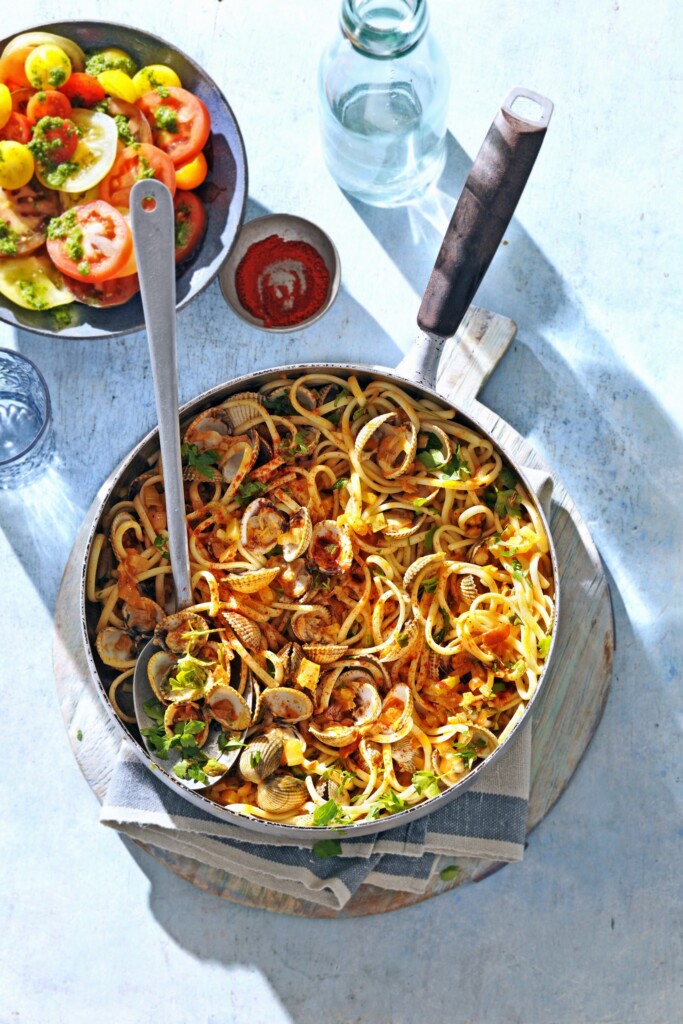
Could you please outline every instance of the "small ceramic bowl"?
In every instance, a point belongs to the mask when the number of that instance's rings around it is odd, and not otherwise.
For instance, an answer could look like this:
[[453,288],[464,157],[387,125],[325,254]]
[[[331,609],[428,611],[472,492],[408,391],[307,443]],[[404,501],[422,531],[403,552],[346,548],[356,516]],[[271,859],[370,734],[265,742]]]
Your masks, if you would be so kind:
[[[329,236],[318,226],[301,217],[285,214],[272,214],[246,222],[243,226],[230,255],[221,271],[219,279],[223,296],[232,309],[243,321],[259,329],[274,333],[292,333],[308,326],[320,319],[331,306],[337,295],[341,278],[341,270],[338,252]],[[243,258],[252,245],[272,235],[277,235],[285,241],[305,242],[315,249],[324,262],[329,274],[329,286],[324,301],[314,314],[296,323],[283,326],[266,326],[262,320],[255,317],[241,304],[236,287],[236,272]]]

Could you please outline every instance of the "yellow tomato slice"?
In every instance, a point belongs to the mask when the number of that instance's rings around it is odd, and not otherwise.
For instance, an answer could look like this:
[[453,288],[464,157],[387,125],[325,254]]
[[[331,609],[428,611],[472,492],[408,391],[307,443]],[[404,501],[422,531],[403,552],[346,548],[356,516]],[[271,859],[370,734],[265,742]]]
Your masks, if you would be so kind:
[[24,308],[34,310],[44,310],[71,303],[74,297],[64,284],[60,273],[47,256],[37,256],[15,257],[0,259],[0,293],[12,302]]
[[[69,174],[60,184],[59,189],[69,193],[85,192],[99,183],[108,173],[114,162],[117,150],[118,132],[114,119],[103,113],[74,107],[70,119],[75,123],[81,134],[76,151],[69,162],[71,169]],[[47,187],[52,187],[43,177],[40,167],[36,165],[36,177]]]
[[20,189],[30,181],[34,173],[34,158],[26,145],[12,140],[1,140],[0,145],[0,188],[11,190]]
[[199,152],[194,159],[183,165],[176,167],[176,184],[179,189],[187,190],[191,190],[196,188],[203,183],[207,175],[208,168],[206,159],[203,152]]
[[138,98],[138,93],[133,80],[124,71],[112,69],[113,70],[107,70],[97,75],[97,79],[105,90],[106,93],[115,98],[130,103],[134,103]]
[[60,48],[66,53],[74,71],[83,71],[85,62],[85,55],[82,49],[73,40],[51,33],[36,31],[29,31],[13,37],[4,49],[1,56],[4,57],[22,48],[29,47],[34,48],[41,45],[51,44]]
[[0,83],[0,129],[4,127],[7,122],[12,111],[12,101],[11,94],[8,88],[4,83]]
[[133,78],[133,82],[136,88],[138,97],[157,88],[170,86],[181,87],[181,80],[173,69],[167,66],[155,64],[143,67]]
[[65,83],[72,73],[72,67],[70,59],[62,48],[51,43],[46,43],[34,48],[27,57],[25,63],[25,72],[31,87],[38,89],[57,89]]

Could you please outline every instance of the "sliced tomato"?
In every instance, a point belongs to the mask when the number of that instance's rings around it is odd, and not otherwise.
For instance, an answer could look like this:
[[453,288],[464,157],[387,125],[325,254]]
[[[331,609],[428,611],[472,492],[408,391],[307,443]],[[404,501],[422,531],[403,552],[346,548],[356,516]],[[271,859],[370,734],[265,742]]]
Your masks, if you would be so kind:
[[[56,90],[35,91],[31,90],[32,94],[28,99],[25,109],[22,111],[33,124],[45,117],[51,117],[70,118],[72,106],[67,96]],[[13,104],[13,109],[17,109]]]
[[[58,268],[66,275],[84,282],[100,282],[112,277],[127,262],[132,246],[132,235],[121,213],[102,200],[96,201],[75,207],[51,225],[47,246],[49,255]],[[64,231],[62,237],[55,237],[55,229]]]
[[[127,129],[125,134],[129,133],[135,143],[136,142],[152,144],[152,132],[145,116],[139,108],[133,104],[117,98],[108,97],[108,112],[111,117],[116,118],[122,116],[127,120]],[[130,144],[130,139],[125,139],[126,144]]]
[[174,195],[175,193],[175,170],[171,158],[155,146],[142,143],[138,145],[128,146],[119,152],[109,173],[100,184],[100,198],[113,206],[128,207],[131,187],[139,180],[153,177],[165,184]]
[[35,95],[37,91],[31,87],[15,89],[11,92],[12,111],[27,116],[27,109],[30,99]]
[[124,277],[119,277],[96,283],[88,283],[68,277],[64,277],[64,283],[77,301],[91,306],[100,307],[116,306],[124,304],[139,291],[140,287],[137,273]]
[[177,191],[174,201],[175,236],[175,261],[179,263],[188,258],[198,245],[202,238],[206,227],[206,213],[202,202],[194,193],[187,191]]
[[16,256],[29,255],[41,247],[46,240],[46,230],[49,219],[59,213],[59,195],[51,190],[44,189],[34,181],[15,191],[0,189],[0,219],[7,227],[16,247]]
[[29,87],[30,83],[25,71],[25,61],[35,47],[26,45],[8,53],[6,48],[0,61],[0,81],[8,85],[11,89]]
[[146,93],[139,99],[137,104],[146,116],[152,130],[155,145],[168,154],[176,165],[184,164],[191,160],[202,150],[208,139],[210,131],[210,116],[207,109],[201,100],[188,91],[182,88],[170,86]]
[[44,157],[49,163],[58,165],[70,159],[76,151],[79,139],[76,126],[71,120],[60,117],[45,117],[34,127],[33,142],[36,146],[41,142],[44,147]]
[[105,99],[105,90],[95,77],[85,72],[74,72],[59,89],[70,101],[72,106],[83,107],[91,107]]
[[6,140],[19,142],[24,144],[28,143],[31,137],[31,124],[27,117],[19,113],[13,111],[9,116],[8,120],[0,131],[0,140]]

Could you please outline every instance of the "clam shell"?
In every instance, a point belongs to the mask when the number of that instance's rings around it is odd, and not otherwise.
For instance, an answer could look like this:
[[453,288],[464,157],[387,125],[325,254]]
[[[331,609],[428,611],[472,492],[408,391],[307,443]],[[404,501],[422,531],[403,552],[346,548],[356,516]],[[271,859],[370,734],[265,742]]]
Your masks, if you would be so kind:
[[284,562],[290,563],[302,556],[307,550],[311,541],[313,529],[310,513],[306,507],[301,507],[290,516],[287,529],[280,537],[279,542],[282,546]]
[[302,648],[297,642],[290,642],[283,646],[278,652],[278,656],[282,662],[285,680],[294,680],[301,665],[304,656]]
[[377,451],[377,464],[386,479],[396,479],[405,473],[413,463],[417,447],[417,433],[413,423],[400,423],[397,427],[389,426],[383,428],[386,432],[379,444]]
[[176,702],[168,706],[164,714],[164,728],[167,735],[173,735],[175,722],[193,720],[204,721],[204,729],[200,732],[196,734],[195,739],[199,747],[203,746],[207,739],[209,734],[209,724],[205,719],[199,707],[196,703],[187,701]]
[[241,392],[232,396],[223,403],[220,407],[226,412],[228,420],[233,428],[238,428],[244,423],[253,419],[259,412],[263,401],[260,394],[253,392]]
[[366,447],[373,434],[384,424],[391,420],[395,419],[396,413],[390,412],[375,417],[368,421],[360,430],[355,440],[355,450],[357,454],[361,454]]
[[261,497],[251,502],[244,511],[240,526],[240,539],[245,549],[255,554],[264,555],[279,543],[279,537],[286,527],[287,523],[287,516],[276,507],[269,499]]
[[411,735],[409,735],[391,745],[391,754],[393,759],[397,764],[401,770],[412,773],[418,770],[418,761],[417,756],[422,750],[422,746],[418,739]]
[[280,764],[284,747],[282,738],[276,733],[268,733],[257,737],[250,741],[241,754],[239,760],[239,772],[245,780],[258,784],[276,771]]
[[383,663],[396,661],[413,651],[419,641],[421,633],[420,625],[414,620],[409,620],[404,626],[399,636],[382,651],[379,654],[380,659]]
[[428,565],[434,567],[445,559],[445,552],[435,552],[423,556],[412,563],[405,572],[403,581],[405,589],[409,591],[419,575]]
[[198,650],[206,643],[208,634],[210,628],[208,622],[199,614],[187,611],[173,613],[160,621],[154,631],[154,642],[158,646],[177,654],[193,653]]
[[148,663],[147,672],[149,682],[151,687],[159,699],[166,703],[182,703],[200,699],[204,695],[205,685],[204,680],[183,687],[171,685],[171,679],[178,660],[171,652],[161,651],[152,655]]
[[217,407],[202,411],[192,420],[185,432],[183,440],[188,444],[196,444],[202,452],[214,449],[220,446],[223,439],[232,434],[232,425],[229,417],[222,407]]
[[382,712],[376,727],[371,734],[372,739],[379,743],[392,743],[404,738],[412,729],[413,698],[411,690],[406,684],[398,683],[391,688],[385,698],[382,707]]
[[395,508],[388,507],[382,511],[387,524],[382,531],[384,536],[396,539],[408,537],[420,531],[427,518],[425,514],[417,514],[411,510],[399,507]]
[[322,520],[316,524],[313,530],[309,550],[309,560],[320,572],[326,575],[338,575],[349,570],[353,561],[353,548],[349,529],[344,525],[340,525],[334,520]]
[[241,573],[227,573],[224,578],[232,590],[241,593],[254,593],[273,582],[280,571],[280,566],[269,568],[262,568],[248,571]]
[[465,605],[469,607],[479,594],[476,581],[473,575],[469,574],[459,578],[458,587],[461,598]]
[[308,725],[310,733],[327,746],[338,748],[346,746],[356,741],[360,735],[359,729],[355,726],[345,726],[332,723],[323,725],[319,725],[312,721]]
[[96,635],[96,647],[101,660],[108,666],[121,670],[134,667],[136,660],[136,651],[134,642],[130,635],[124,630],[113,626],[107,626]]
[[360,741],[358,748],[359,755],[368,770],[379,768],[383,762],[382,751],[380,746],[364,737]]
[[221,458],[219,464],[220,471],[225,482],[233,485],[232,491],[240,484],[256,462],[259,449],[259,437],[253,432],[253,436],[245,435],[235,435],[228,444],[224,444],[221,449]]
[[261,696],[262,703],[274,718],[294,723],[310,718],[313,713],[313,704],[309,697],[302,691],[287,687],[278,687],[265,690]]
[[163,608],[150,598],[140,596],[134,605],[127,603],[123,605],[121,614],[127,629],[135,633],[145,636],[151,636],[155,628],[164,618],[166,614]]
[[276,814],[282,814],[300,807],[308,800],[308,791],[304,781],[289,775],[275,775],[258,784],[256,801],[259,807],[265,811]]
[[432,423],[421,423],[418,438],[418,447],[421,449],[427,449],[427,434],[431,434],[438,439],[441,451],[446,461],[449,460],[452,454],[452,445],[448,436],[439,425]]
[[322,605],[314,605],[294,613],[290,623],[292,630],[297,638],[303,642],[318,642],[325,636],[325,630],[332,625],[332,615],[328,608]]
[[266,650],[266,643],[261,630],[257,624],[240,613],[231,611],[224,611],[220,613],[222,619],[233,631],[242,644],[250,651],[259,652]]
[[331,664],[346,656],[348,652],[348,648],[342,645],[334,644],[309,643],[303,645],[303,651],[308,659],[320,665]]
[[232,731],[240,731],[248,728],[252,721],[252,712],[246,700],[234,687],[219,683],[209,688],[205,697],[205,702],[211,717],[215,720],[225,729]]
[[279,583],[285,595],[292,600],[299,600],[305,596],[312,586],[312,578],[303,558],[297,558],[279,571]]

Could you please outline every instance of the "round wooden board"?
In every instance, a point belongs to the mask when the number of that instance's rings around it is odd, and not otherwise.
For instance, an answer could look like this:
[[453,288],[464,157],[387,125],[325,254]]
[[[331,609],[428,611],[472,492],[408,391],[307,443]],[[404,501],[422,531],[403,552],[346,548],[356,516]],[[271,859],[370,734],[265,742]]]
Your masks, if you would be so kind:
[[[457,344],[448,345],[440,366],[438,389],[491,432],[517,463],[531,471],[552,490],[547,510],[558,559],[562,590],[556,654],[534,708],[528,830],[542,820],[569,782],[597,727],[609,691],[614,642],[612,612],[607,582],[590,534],[570,496],[521,435],[473,398],[514,337],[515,326],[509,319],[473,308],[458,333]],[[81,528],[66,565],[55,608],[54,666],[58,699],[73,752],[88,783],[102,804],[122,738],[107,714],[88,671],[80,630],[80,585],[86,540],[98,503],[96,499]],[[469,882],[478,881],[504,865],[486,860],[457,858],[457,877],[445,883],[436,875],[423,895],[362,886],[341,912],[257,886],[198,861],[138,841],[137,845],[176,874],[203,890],[239,904],[299,916],[321,918],[350,917],[377,914],[409,906]]]

